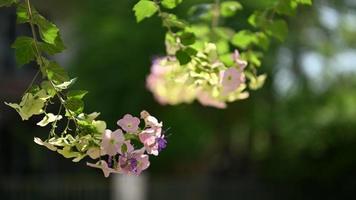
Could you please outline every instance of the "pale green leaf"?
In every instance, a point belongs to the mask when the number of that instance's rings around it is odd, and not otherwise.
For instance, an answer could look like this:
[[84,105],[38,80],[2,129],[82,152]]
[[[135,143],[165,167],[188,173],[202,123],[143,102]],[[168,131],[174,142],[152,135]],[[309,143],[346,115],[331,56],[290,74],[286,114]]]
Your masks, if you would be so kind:
[[242,6],[239,2],[235,1],[225,1],[221,3],[220,10],[222,16],[225,17],[230,17],[234,15],[235,15],[238,10],[242,10],[243,7]]
[[134,6],[133,10],[134,10],[137,22],[139,22],[146,18],[148,18],[155,14],[157,12],[159,7],[158,6],[155,2],[148,0],[141,0]]
[[62,119],[62,116],[60,115],[55,115],[51,113],[47,113],[41,121],[36,124],[39,126],[44,127],[48,125],[48,124]]
[[88,92],[89,91],[83,90],[72,90],[67,93],[67,97],[70,98],[82,99]]
[[182,3],[183,0],[162,0],[161,2],[162,6],[163,6],[168,9],[172,9],[174,8],[181,3]]
[[250,45],[255,44],[258,42],[257,37],[254,33],[250,33],[252,32],[246,30],[242,30],[234,35],[231,41],[233,45],[234,45],[240,48],[245,49],[250,46]]
[[254,77],[251,79],[250,80],[249,85],[250,89],[255,90],[260,89],[264,84],[267,77],[267,75],[265,74],[261,75],[260,75],[256,77]]
[[71,86],[76,82],[77,78],[74,78],[68,81],[66,81],[60,84],[56,85],[54,85],[56,89],[60,90],[64,90],[69,88]]
[[34,137],[34,142],[38,144],[46,147],[52,151],[56,151],[57,149],[57,147],[52,144],[51,144],[47,142],[42,141],[40,138],[36,137]]

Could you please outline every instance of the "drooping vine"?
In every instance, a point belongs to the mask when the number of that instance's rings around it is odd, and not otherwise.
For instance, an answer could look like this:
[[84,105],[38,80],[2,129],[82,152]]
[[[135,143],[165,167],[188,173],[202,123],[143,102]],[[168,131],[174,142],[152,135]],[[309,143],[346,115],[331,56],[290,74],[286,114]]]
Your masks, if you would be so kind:
[[[250,90],[254,90],[263,86],[267,75],[258,73],[264,51],[268,51],[272,36],[278,40],[283,41],[289,31],[284,15],[293,15],[299,5],[311,5],[311,0],[273,0],[267,8],[253,12],[247,20],[251,27],[247,29],[237,30],[225,24],[226,19],[233,17],[243,6],[237,1],[224,1],[216,0],[210,3],[193,6],[188,13],[190,17],[187,21],[179,19],[176,15],[169,11],[179,5],[184,0],[140,0],[133,8],[138,22],[157,14],[167,31],[165,39],[166,55],[155,59],[152,64],[151,73],[147,78],[147,86],[160,103],[173,105],[181,103],[189,103],[197,99],[202,105],[220,108],[226,108],[228,102],[248,98]],[[15,6],[17,10],[17,23],[22,24],[28,24],[31,30],[31,36],[24,36],[18,37],[12,46],[15,50],[16,59],[18,66],[34,62],[38,67],[38,71],[23,95],[20,103],[5,103],[18,112],[22,120],[27,120],[37,115],[44,116],[36,125],[43,127],[51,127],[47,139],[34,138],[34,142],[77,162],[87,157],[95,161],[86,164],[89,166],[102,169],[106,177],[112,173],[139,174],[149,166],[149,155],[157,156],[167,146],[167,141],[162,130],[162,123],[145,111],[140,112],[140,118],[127,114],[117,122],[118,128],[113,131],[107,129],[106,122],[98,119],[99,113],[95,112],[88,114],[84,112],[84,98],[88,91],[70,89],[77,79],[70,77],[63,67],[49,57],[61,52],[65,49],[58,27],[43,16],[36,10],[29,0],[0,0],[0,6]],[[35,84],[41,74],[41,84]],[[50,111],[58,107],[55,113]]]
[[[22,120],[27,120],[36,115],[40,115],[44,117],[36,125],[43,127],[51,126],[48,138],[42,139],[35,137],[34,142],[60,154],[74,162],[78,162],[87,156],[96,161],[87,163],[88,166],[102,169],[106,178],[111,173],[118,173],[139,175],[144,170],[149,167],[149,155],[157,156],[168,144],[162,131],[162,123],[145,111],[141,112],[140,116],[143,122],[137,117],[127,114],[117,122],[118,128],[114,131],[107,129],[105,121],[97,120],[99,113],[95,112],[88,114],[84,112],[84,96],[89,92],[84,90],[74,90],[70,89],[75,82],[77,78],[70,78],[65,69],[56,62],[49,59],[49,56],[62,52],[65,48],[58,28],[55,24],[49,21],[36,10],[29,0],[22,1],[16,0],[0,0],[0,6],[15,6],[17,10],[17,23],[22,24],[28,24],[31,30],[32,35],[18,37],[12,46],[15,50],[17,65],[23,65],[34,61],[39,69],[22,98],[21,103],[4,103],[16,110],[19,114]],[[58,111],[51,114],[50,110],[59,103]],[[40,74],[42,77],[41,84],[34,84]],[[66,126],[62,129],[58,126],[59,121]]]
[[[312,5],[312,0],[273,0],[263,9],[257,10],[251,14],[247,21],[250,27],[246,29],[237,30],[223,22],[227,20],[243,9],[243,5],[238,1],[225,1],[215,0],[211,3],[200,4],[192,7],[188,12],[189,21],[180,19],[174,14],[169,11],[179,5],[184,0],[140,0],[133,8],[138,22],[157,14],[162,21],[163,26],[167,28],[165,43],[166,47],[166,55],[158,58],[153,61],[150,74],[147,78],[147,87],[152,92],[159,103],[174,105],[182,103],[189,103],[197,99],[202,105],[220,108],[227,108],[226,103],[249,97],[249,90],[255,90],[262,87],[267,76],[258,72],[262,64],[263,53],[269,49],[271,39],[275,38],[282,42],[288,33],[288,28],[284,15],[294,15],[298,5]],[[242,22],[246,19],[238,19]]]

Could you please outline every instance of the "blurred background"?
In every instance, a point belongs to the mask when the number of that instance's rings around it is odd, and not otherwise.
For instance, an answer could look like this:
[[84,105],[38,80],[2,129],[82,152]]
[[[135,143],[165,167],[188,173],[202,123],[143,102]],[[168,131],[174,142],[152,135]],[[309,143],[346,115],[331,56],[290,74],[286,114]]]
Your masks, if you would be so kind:
[[[85,161],[75,164],[59,155],[40,147],[33,142],[33,136],[46,137],[49,131],[34,125],[39,119],[23,122],[15,111],[0,103],[0,199],[157,199],[221,199],[356,199],[356,0],[314,0],[314,7],[301,7],[296,16],[288,18],[290,31],[286,42],[281,44],[276,42],[266,54],[261,71],[268,74],[268,79],[263,89],[253,92],[249,99],[231,104],[226,110],[203,107],[197,103],[177,106],[160,106],[145,88],[145,79],[149,72],[152,58],[164,54],[164,31],[157,17],[137,24],[132,9],[136,1],[101,0],[51,1],[38,0],[33,2],[40,11],[60,27],[68,50],[54,58],[68,69],[72,77],[79,77],[75,87],[91,91],[86,98],[86,112],[99,111],[111,129],[116,128],[116,121],[127,113],[137,114],[144,109],[160,119],[169,130],[168,147],[158,158],[151,158],[151,168],[140,178],[115,176],[105,179],[101,171],[85,167]],[[14,8],[0,8],[0,101],[18,102],[36,72],[36,66],[29,65],[21,68],[15,67],[14,52],[10,47],[16,36],[31,33],[27,25],[15,25],[16,17]],[[239,20],[246,18],[255,8],[263,5],[264,0],[242,0],[245,9],[228,22],[238,29],[247,25]],[[181,16],[185,16],[189,7],[193,4],[210,0],[187,0],[175,10]]]

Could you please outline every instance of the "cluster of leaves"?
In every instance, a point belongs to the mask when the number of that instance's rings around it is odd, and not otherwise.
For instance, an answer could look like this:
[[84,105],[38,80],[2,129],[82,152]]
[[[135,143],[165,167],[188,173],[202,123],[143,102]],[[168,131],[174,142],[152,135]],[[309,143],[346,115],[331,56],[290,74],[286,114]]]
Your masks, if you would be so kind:
[[[102,153],[103,149],[103,141],[105,138],[106,122],[101,120],[96,119],[100,113],[96,112],[89,114],[84,113],[84,103],[83,98],[89,92],[84,90],[74,90],[70,89],[75,82],[77,78],[70,78],[65,69],[56,62],[49,59],[52,55],[62,52],[65,48],[60,35],[59,28],[39,13],[28,0],[22,2],[18,0],[0,0],[0,6],[15,6],[17,9],[17,24],[28,24],[32,32],[32,36],[19,36],[11,47],[15,49],[16,61],[19,66],[34,62],[39,66],[39,70],[28,88],[25,92],[20,103],[4,103],[17,111],[23,120],[27,120],[36,115],[40,115],[44,117],[36,125],[43,127],[51,127],[50,132],[46,140],[35,137],[34,142],[60,154],[66,158],[70,158],[74,162],[78,162],[87,156],[93,159],[99,159],[106,154]],[[55,102],[59,102],[59,107],[58,112],[54,113],[49,112],[50,107],[54,107]],[[40,73],[42,76],[42,82],[38,85],[34,83]],[[135,140],[139,140],[137,135],[134,137],[123,138],[128,141]],[[62,128],[57,124],[61,121],[66,126]],[[162,144],[163,139],[160,134],[159,140]],[[130,152],[124,151],[126,157]]]
[[[182,0],[140,0],[133,8],[138,23],[139,22],[156,14],[161,18],[163,26],[167,28],[165,43],[166,47],[166,55],[163,60],[170,60],[160,64],[164,70],[160,72],[159,84],[152,84],[152,77],[157,70],[153,68],[157,63],[152,66],[152,72],[147,81],[148,86],[160,103],[173,105],[185,102],[190,102],[197,98],[204,105],[222,108],[226,107],[225,103],[248,97],[248,89],[255,90],[262,87],[266,78],[266,74],[258,74],[258,69],[262,64],[263,53],[269,49],[271,39],[275,38],[282,42],[288,33],[288,26],[283,17],[293,15],[299,5],[312,5],[311,0],[274,0],[269,7],[253,12],[248,19],[248,23],[252,26],[248,29],[237,30],[224,24],[225,19],[235,16],[237,12],[243,9],[243,5],[237,1],[221,1],[217,0],[213,3],[197,4],[188,11],[190,21],[180,19],[174,14],[169,11],[182,3]],[[240,79],[237,87],[228,93],[224,92],[224,74],[234,68],[239,72],[233,78]],[[232,53],[237,50],[241,52],[238,63]],[[242,69],[240,63],[244,61],[248,62],[248,66]],[[194,92],[183,96],[188,91]]]

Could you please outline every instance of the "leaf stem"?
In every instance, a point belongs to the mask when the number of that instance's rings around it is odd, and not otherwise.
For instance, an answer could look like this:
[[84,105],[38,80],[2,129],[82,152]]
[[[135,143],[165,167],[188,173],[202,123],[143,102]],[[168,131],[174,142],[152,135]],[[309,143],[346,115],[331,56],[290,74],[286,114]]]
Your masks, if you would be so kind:
[[[40,68],[42,68],[44,63],[43,58],[42,58],[40,49],[39,49],[37,41],[38,41],[36,32],[33,19],[33,15],[31,5],[30,0],[25,0],[27,5],[27,9],[29,17],[29,22],[31,29],[34,41],[34,45],[37,59],[40,61],[39,66],[40,64]],[[56,95],[59,99],[61,104],[61,108],[63,106],[68,112],[70,116],[74,121],[77,126],[76,118],[72,115],[71,111],[66,108],[65,101],[61,95],[60,91],[57,90],[52,80],[50,80],[48,81],[52,84],[51,85],[56,92]]]
[[33,85],[38,76],[40,72],[40,70],[37,70],[36,74],[35,75],[31,81],[27,89],[25,90],[24,94],[26,94],[30,89]]
[[220,0],[215,0],[215,2],[213,6],[213,15],[211,25],[212,29],[213,28],[217,27],[219,25],[220,11]]

